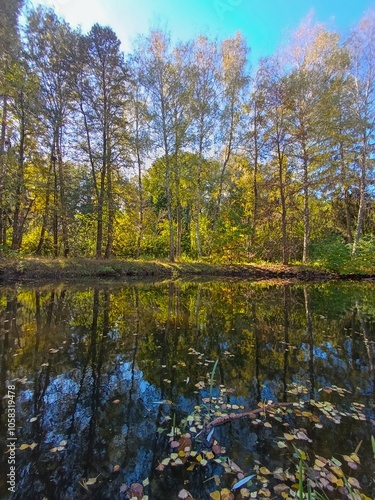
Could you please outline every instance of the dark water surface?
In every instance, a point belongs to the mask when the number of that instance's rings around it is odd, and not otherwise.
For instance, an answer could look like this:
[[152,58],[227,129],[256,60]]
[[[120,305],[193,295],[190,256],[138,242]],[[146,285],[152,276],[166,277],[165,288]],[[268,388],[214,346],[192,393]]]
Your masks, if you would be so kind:
[[[348,473],[358,479],[368,497],[375,498],[375,469],[371,438],[374,434],[375,376],[375,282],[322,283],[297,285],[256,282],[212,282],[205,283],[122,284],[86,286],[56,285],[49,287],[0,289],[0,312],[1,498],[67,500],[86,498],[125,499],[130,496],[126,486],[144,482],[143,494],[150,499],[174,499],[184,487],[197,499],[206,499],[218,487],[212,477],[220,477],[221,489],[233,485],[233,474],[224,474],[217,462],[188,468],[188,464],[156,468],[170,453],[167,434],[211,395],[218,395],[220,385],[227,405],[234,405],[234,411],[254,410],[261,401],[293,402],[302,399],[336,404],[343,414],[337,423],[329,419],[321,429],[312,422],[299,422],[313,440],[298,444],[309,456],[338,457],[357,451],[360,462],[357,469]],[[246,473],[259,464],[271,470],[292,467],[292,452],[277,445],[286,427],[254,425],[246,418],[217,427],[216,437],[226,454]],[[8,492],[11,453],[4,453],[10,440],[8,420],[12,396],[6,389],[14,385],[17,447],[15,454],[15,494]],[[355,401],[366,419],[346,417],[344,413],[352,407]],[[215,382],[210,388],[210,376],[216,359]],[[84,479],[98,478],[90,483],[84,487]],[[271,498],[279,498],[270,487]],[[337,491],[331,498],[343,498]]]

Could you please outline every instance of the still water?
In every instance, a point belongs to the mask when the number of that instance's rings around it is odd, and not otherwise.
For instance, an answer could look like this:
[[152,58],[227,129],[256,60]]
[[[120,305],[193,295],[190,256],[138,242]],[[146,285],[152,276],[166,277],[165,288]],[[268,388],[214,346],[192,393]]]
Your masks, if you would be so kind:
[[[294,447],[287,440],[280,444],[284,431],[298,425],[309,438],[294,444],[312,464],[316,456],[341,460],[344,473],[355,478],[368,498],[375,498],[375,469],[371,435],[375,436],[375,282],[293,284],[239,281],[213,281],[82,285],[57,285],[35,288],[25,287],[0,289],[1,447],[9,453],[1,453],[1,498],[41,500],[112,499],[141,498],[146,495],[152,500],[182,498],[186,489],[194,499],[219,498],[214,491],[231,488],[239,476],[233,464],[245,475],[256,470],[258,474],[246,490],[235,489],[232,494],[238,498],[281,498],[282,488],[274,489],[275,484],[294,480],[267,476],[267,472],[295,470]],[[205,412],[210,404],[210,419],[220,417],[228,408],[235,413],[256,409],[259,402],[297,402],[301,400],[315,403],[299,418],[291,411],[281,418],[267,420],[266,413],[254,422],[247,418],[236,419],[215,428],[214,454],[205,439],[204,429],[194,446],[206,447],[206,451],[186,460],[178,432],[186,432],[186,425],[198,433],[199,421],[190,415]],[[338,413],[305,418],[316,405],[334,404]],[[14,400],[16,451],[10,449],[12,424],[8,422]],[[335,484],[326,494],[331,498],[345,498]],[[352,469],[346,468],[343,457],[356,453]],[[15,492],[8,491],[11,485],[9,473],[14,474]],[[169,441],[178,439],[180,446],[174,450]],[[350,418],[347,413],[354,409],[356,413]],[[171,460],[171,451],[179,452]],[[259,467],[266,479],[260,479]]]

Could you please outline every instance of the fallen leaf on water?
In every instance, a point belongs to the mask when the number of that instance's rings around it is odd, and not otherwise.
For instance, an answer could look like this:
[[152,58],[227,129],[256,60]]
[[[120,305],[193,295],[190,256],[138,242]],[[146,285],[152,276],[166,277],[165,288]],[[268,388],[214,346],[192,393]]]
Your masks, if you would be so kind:
[[113,470],[113,472],[118,472],[120,469],[120,465],[114,465]]
[[271,473],[268,468],[267,468],[263,466],[261,468],[260,466],[259,472],[264,475],[268,475],[271,474]]
[[91,478],[90,478],[85,482],[87,486],[88,485],[92,485],[96,483],[97,479],[97,477],[93,477]]
[[130,498],[134,497],[138,499],[139,500],[141,500],[143,495],[143,488],[142,484],[138,483],[132,483],[129,489],[129,494]]
[[185,499],[189,498],[190,497],[191,499],[191,494],[185,489],[183,489],[179,492],[178,497],[178,498]]
[[280,483],[282,484],[275,485],[273,488],[275,493],[279,495],[285,492],[289,491],[289,487],[284,483]]
[[228,489],[227,488],[223,488],[220,493],[221,497],[221,500],[234,500],[234,496],[232,492]]
[[29,448],[33,450],[37,445],[38,447],[38,443],[33,442],[30,446],[29,444]]
[[219,491],[215,491],[210,493],[210,497],[214,500],[221,500],[221,496]]
[[21,444],[19,448],[20,451],[21,449],[21,451],[26,449],[30,447],[28,444]]
[[284,433],[284,436],[286,440],[293,440],[295,439],[295,435],[287,433]]

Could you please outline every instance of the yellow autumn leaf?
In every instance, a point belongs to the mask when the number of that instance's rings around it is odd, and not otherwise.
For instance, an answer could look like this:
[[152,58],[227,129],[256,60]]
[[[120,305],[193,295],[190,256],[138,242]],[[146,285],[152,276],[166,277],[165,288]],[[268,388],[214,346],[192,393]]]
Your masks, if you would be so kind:
[[292,434],[286,433],[284,433],[284,438],[287,440],[294,440],[295,438],[296,437]]
[[97,479],[97,477],[92,477],[94,478],[90,478],[86,481],[85,482],[86,485],[92,485],[96,483]]
[[352,453],[350,456],[350,457],[352,461],[358,463],[359,465],[360,461],[360,460],[357,454],[356,453]]
[[209,458],[209,460],[214,458],[215,456],[213,452],[209,451],[210,452],[206,452],[205,455],[208,460]]
[[261,468],[260,466],[259,472],[264,475],[268,475],[271,474],[271,473],[268,468],[267,468],[263,466]]
[[330,469],[339,477],[343,477],[343,472],[340,468],[335,466],[331,466]]
[[221,500],[221,496],[219,491],[215,491],[210,493],[210,497],[214,500]]
[[21,450],[21,451],[26,449],[30,447],[28,444],[21,444],[21,447],[20,445],[19,450]]

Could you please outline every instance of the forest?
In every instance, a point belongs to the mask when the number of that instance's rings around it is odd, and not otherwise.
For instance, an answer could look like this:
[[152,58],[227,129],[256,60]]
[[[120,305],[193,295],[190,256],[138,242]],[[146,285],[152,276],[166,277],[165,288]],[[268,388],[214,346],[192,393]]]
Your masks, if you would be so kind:
[[375,237],[374,141],[375,137],[375,9],[369,10],[345,38],[307,16],[276,53],[250,66],[251,47],[240,33],[221,41],[203,35],[187,42],[174,42],[169,32],[154,28],[138,36],[130,54],[123,53],[120,41],[111,28],[95,24],[87,34],[73,28],[52,10],[40,6],[26,10],[21,0],[0,0],[0,100],[1,126],[0,149],[0,254],[49,257],[140,258],[192,259],[219,262],[318,262],[333,270],[352,265],[364,268],[374,265]]

